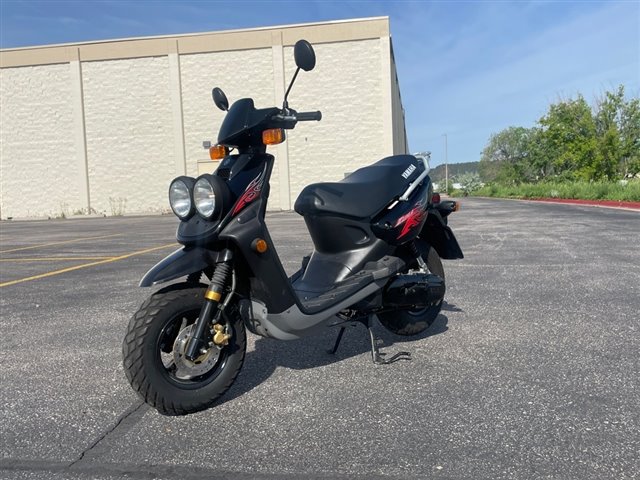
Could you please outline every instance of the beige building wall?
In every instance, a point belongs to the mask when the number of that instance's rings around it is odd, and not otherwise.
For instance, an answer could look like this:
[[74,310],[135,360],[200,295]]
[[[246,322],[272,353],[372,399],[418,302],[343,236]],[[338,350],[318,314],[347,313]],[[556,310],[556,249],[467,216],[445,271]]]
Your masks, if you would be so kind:
[[168,57],[150,57],[133,59],[84,62],[82,68],[89,185],[92,209],[112,215],[123,212],[159,212],[167,209],[167,194],[169,181],[176,176],[173,146],[173,135],[169,67]]
[[392,102],[393,143],[394,154],[404,154],[410,152],[405,124],[405,114],[400,92],[400,88],[395,65],[395,61],[392,54],[391,74],[392,82],[391,88]]
[[0,70],[0,194],[2,199],[0,213],[1,217],[59,216],[72,214],[74,209],[82,206],[79,181],[76,177],[76,149],[74,133],[74,113],[71,83],[71,70],[69,64],[62,64],[5,69]]
[[[340,43],[314,45],[317,60],[316,67],[312,72],[301,72],[290,96],[289,104],[300,111],[322,110],[323,117],[321,121],[300,123],[289,133],[288,148],[292,203],[296,199],[302,189],[310,183],[341,180],[348,173],[392,153],[391,146],[385,144],[383,134],[383,96],[380,78],[381,64],[380,39],[373,39]],[[287,76],[290,77],[295,70],[292,47],[287,47],[284,54]]]
[[[274,73],[272,47],[260,49],[181,55],[180,60],[185,147],[187,162],[186,174],[192,176],[213,172],[219,162],[212,162],[207,151],[202,146],[203,141],[210,141],[215,145],[220,126],[226,114],[214,105],[211,92],[214,86],[222,88],[231,103],[236,100],[247,97],[253,98],[257,108],[276,105],[274,94]],[[271,180],[272,195],[269,200],[269,209],[280,209],[279,186],[279,177],[276,161]],[[269,151],[276,156],[274,148]]]
[[216,169],[201,142],[217,140],[217,132],[225,115],[212,104],[211,88],[221,86],[231,102],[248,96],[254,98],[257,109],[282,104],[285,89],[294,72],[293,45],[300,37],[311,41],[316,51],[317,67],[311,72],[301,72],[289,98],[291,107],[301,111],[322,110],[322,122],[299,123],[286,142],[267,150],[276,156],[269,202],[269,210],[291,209],[300,190],[308,183],[340,180],[345,174],[388,155],[405,152],[404,118],[393,60],[388,18],[358,20],[225,32],[4,50],[0,51],[1,96],[2,100],[0,138],[1,154],[0,217],[55,216],[89,210],[107,214],[168,212],[167,188],[170,180],[178,175],[196,176]]

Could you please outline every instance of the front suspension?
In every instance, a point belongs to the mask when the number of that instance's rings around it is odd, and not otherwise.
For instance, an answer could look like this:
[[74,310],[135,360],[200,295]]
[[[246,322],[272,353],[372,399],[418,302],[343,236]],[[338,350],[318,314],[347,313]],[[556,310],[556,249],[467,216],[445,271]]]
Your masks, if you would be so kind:
[[[232,255],[230,249],[223,252],[226,259],[222,262],[217,264],[209,286],[204,294],[205,300],[198,318],[196,321],[194,330],[185,352],[185,356],[189,361],[194,361],[208,350],[212,338],[212,334],[210,326],[218,323],[223,310],[224,304],[221,307],[221,301],[230,275],[233,269],[232,262]],[[228,335],[223,333],[221,329],[216,329],[214,341],[224,344],[228,341]]]

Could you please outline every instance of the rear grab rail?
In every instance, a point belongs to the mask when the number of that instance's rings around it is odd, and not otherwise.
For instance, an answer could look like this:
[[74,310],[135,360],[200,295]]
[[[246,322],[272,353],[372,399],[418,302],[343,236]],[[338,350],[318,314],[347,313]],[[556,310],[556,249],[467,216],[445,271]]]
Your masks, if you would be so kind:
[[429,161],[431,153],[429,152],[421,152],[413,155],[418,159],[421,160],[424,166],[424,170],[418,177],[415,181],[411,183],[403,195],[398,198],[398,201],[407,201],[412,193],[420,184],[428,174],[430,170]]

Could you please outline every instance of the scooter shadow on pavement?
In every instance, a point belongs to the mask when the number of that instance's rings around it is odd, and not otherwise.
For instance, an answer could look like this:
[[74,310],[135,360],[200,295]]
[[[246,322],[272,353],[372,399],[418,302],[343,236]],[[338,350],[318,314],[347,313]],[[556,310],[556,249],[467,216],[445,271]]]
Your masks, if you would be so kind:
[[443,304],[442,309],[443,311],[460,312],[464,312],[464,310],[463,310],[456,305],[444,301]]
[[[333,345],[339,330],[338,328],[328,328],[325,333],[293,341],[285,342],[260,337],[256,339],[254,350],[247,352],[242,370],[231,389],[221,398],[219,404],[225,403],[247,393],[268,379],[278,366],[297,370],[301,370],[329,365],[364,353],[368,355],[362,358],[363,367],[374,368],[370,357],[371,344],[368,332],[363,325],[358,324],[347,327],[338,351],[334,354],[327,352]],[[383,341],[380,347],[391,355],[395,353],[394,344],[419,341],[446,332],[448,320],[447,316],[440,313],[430,328],[418,335],[407,337],[395,335],[384,328],[378,321],[374,322],[374,331],[377,338]]]

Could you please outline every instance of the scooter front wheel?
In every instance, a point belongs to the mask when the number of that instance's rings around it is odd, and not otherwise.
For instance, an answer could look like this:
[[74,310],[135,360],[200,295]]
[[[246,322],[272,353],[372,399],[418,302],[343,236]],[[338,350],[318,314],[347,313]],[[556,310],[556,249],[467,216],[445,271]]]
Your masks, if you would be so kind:
[[125,373],[133,389],[149,404],[165,415],[184,415],[204,410],[212,406],[218,398],[228,390],[237,376],[243,363],[246,349],[246,335],[244,325],[237,310],[233,304],[228,307],[222,323],[231,336],[227,345],[210,347],[208,351],[193,361],[187,360],[184,353],[191,329],[199,314],[204,299],[205,285],[178,284],[159,291],[146,300],[130,320],[123,344],[123,362]]

